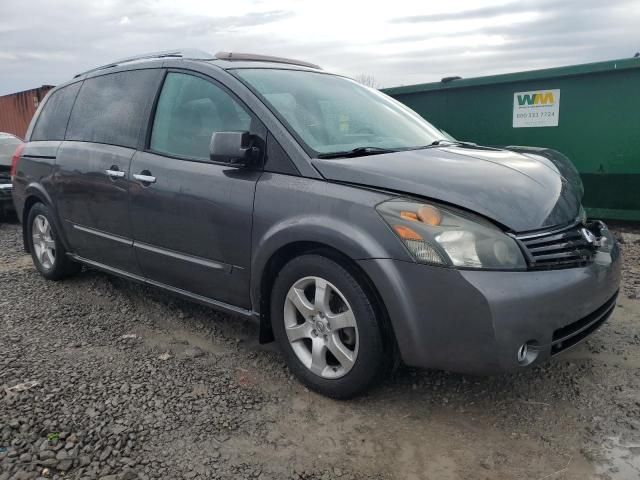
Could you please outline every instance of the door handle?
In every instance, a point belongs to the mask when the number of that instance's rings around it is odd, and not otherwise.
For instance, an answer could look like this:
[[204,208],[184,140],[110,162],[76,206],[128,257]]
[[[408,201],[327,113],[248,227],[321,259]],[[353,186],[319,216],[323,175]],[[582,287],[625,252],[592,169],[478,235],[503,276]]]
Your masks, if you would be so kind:
[[125,177],[125,172],[123,171],[116,170],[112,169],[108,169],[105,171],[108,176],[115,179],[117,178],[121,178]]
[[157,178],[151,175],[144,174],[140,173],[142,174],[133,174],[134,178],[142,183],[155,183]]

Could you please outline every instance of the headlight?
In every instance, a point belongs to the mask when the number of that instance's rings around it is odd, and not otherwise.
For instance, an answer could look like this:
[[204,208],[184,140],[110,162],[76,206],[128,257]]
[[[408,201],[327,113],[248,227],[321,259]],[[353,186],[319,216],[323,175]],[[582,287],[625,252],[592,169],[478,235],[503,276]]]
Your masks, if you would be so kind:
[[466,268],[510,270],[526,270],[526,262],[515,240],[507,235],[491,223],[477,216],[456,209],[400,199],[395,199],[378,205],[377,210],[404,244],[417,262],[438,265],[450,265]]

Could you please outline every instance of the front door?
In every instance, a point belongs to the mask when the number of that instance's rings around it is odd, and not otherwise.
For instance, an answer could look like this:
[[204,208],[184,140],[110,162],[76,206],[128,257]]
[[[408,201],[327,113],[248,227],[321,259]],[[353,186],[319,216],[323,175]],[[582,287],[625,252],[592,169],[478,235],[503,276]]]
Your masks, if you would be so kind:
[[209,159],[209,144],[214,131],[244,131],[259,132],[263,128],[240,102],[221,86],[206,78],[183,72],[168,72],[158,101],[147,151],[136,153],[131,164],[130,212],[135,251],[144,275],[150,280],[207,298],[249,309],[249,275],[253,203],[256,183],[261,174],[260,169],[235,167],[227,164],[212,163]]

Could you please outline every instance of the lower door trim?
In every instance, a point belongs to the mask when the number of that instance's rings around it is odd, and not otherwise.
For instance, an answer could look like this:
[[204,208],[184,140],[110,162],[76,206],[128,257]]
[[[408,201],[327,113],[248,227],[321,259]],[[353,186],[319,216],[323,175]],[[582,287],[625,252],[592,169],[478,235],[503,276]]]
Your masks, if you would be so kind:
[[104,232],[100,230],[95,229],[76,224],[67,220],[67,222],[71,223],[74,229],[82,232],[91,234],[130,246],[133,246],[133,241],[124,237]]
[[[240,269],[244,268],[187,254],[182,253],[168,249],[137,241],[124,237],[74,223],[68,220],[66,220],[75,230],[100,237],[132,247],[170,257],[183,261],[192,263],[209,268],[222,271],[229,274],[235,269]],[[86,258],[84,261],[88,261]]]
[[152,280],[139,275],[133,274],[120,269],[114,268],[98,262],[84,258],[75,254],[68,253],[67,255],[76,261],[119,276],[137,282],[154,286],[205,305],[210,306],[218,310],[248,318],[256,318],[260,315],[256,312],[222,302],[181,289],[170,286],[163,283]]
[[171,250],[136,241],[133,241],[133,247],[136,248],[167,256],[180,260],[196,264],[216,270],[221,270],[227,273],[231,273],[233,268],[238,268],[231,265],[206,259],[201,257],[185,254]]

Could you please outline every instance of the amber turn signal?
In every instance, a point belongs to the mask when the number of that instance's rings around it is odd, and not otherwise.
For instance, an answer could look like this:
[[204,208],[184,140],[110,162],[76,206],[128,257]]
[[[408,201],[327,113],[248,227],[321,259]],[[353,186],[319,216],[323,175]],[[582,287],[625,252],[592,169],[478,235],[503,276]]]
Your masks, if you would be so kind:
[[405,220],[412,221],[419,221],[417,213],[408,211],[401,211],[400,213],[400,217]]
[[423,237],[416,232],[410,228],[400,225],[395,225],[393,228],[398,235],[404,240],[409,240],[418,241],[423,240]]
[[400,217],[405,220],[412,221],[418,221],[430,225],[435,226],[440,225],[442,220],[442,216],[439,210],[433,206],[427,205],[423,205],[419,207],[417,212],[407,211],[400,211]]

